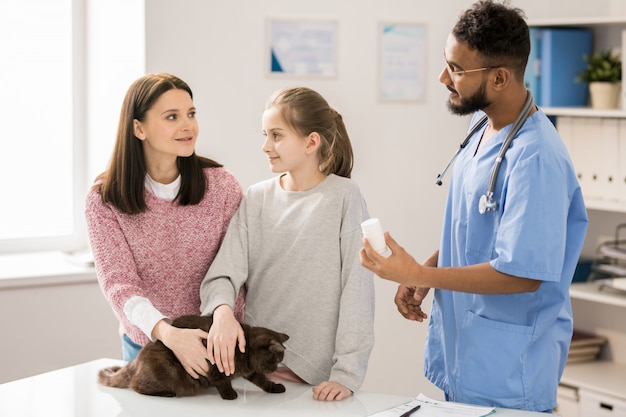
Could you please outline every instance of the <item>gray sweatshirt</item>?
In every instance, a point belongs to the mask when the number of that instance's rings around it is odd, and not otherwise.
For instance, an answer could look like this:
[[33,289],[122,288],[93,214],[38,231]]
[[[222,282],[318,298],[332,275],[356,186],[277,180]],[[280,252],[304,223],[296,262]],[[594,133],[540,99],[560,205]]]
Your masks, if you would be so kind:
[[362,245],[360,223],[368,217],[366,203],[354,181],[332,174],[313,189],[302,192],[289,192],[282,189],[278,177],[258,183],[250,187],[230,224],[220,249],[200,288],[202,314],[210,315],[218,305],[227,304],[234,308],[235,295],[242,285],[246,284],[245,323],[265,327],[290,335],[283,363],[308,383],[315,385],[328,380],[338,382],[356,392],[365,378],[369,356],[373,345],[374,294],[373,274],[360,265],[358,253]]

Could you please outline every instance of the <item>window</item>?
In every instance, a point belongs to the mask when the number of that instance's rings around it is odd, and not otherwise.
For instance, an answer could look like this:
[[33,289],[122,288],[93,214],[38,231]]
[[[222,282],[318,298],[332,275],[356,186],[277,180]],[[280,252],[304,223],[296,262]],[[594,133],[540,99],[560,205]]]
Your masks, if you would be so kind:
[[69,250],[85,246],[82,209],[85,184],[84,149],[84,76],[84,25],[82,0],[3,0],[0,4],[0,51],[3,61],[0,71],[0,78],[3,82],[0,104],[3,143],[0,153],[0,252],[58,249]]
[[144,0],[0,0],[0,52],[3,64],[0,68],[1,92],[0,108],[3,142],[0,155],[0,253],[47,251],[71,251],[85,249],[87,244],[84,216],[85,195],[94,177],[105,169],[113,147],[121,103],[128,86],[145,72],[145,15]]

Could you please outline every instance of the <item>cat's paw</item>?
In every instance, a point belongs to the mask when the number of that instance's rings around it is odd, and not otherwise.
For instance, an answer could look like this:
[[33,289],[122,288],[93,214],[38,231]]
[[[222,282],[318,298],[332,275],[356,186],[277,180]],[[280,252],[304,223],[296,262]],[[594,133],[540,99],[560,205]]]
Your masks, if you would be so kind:
[[269,389],[268,392],[271,393],[284,393],[286,390],[285,386],[282,384],[278,383],[274,383]]
[[235,400],[238,396],[237,392],[235,390],[231,390],[229,391],[221,391],[220,394],[221,398],[225,400]]

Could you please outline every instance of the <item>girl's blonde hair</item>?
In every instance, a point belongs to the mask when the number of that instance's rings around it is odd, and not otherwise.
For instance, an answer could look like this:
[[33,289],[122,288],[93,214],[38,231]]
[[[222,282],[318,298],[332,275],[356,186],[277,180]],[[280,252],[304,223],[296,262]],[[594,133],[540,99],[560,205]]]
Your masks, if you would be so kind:
[[341,115],[334,109],[330,107],[328,103],[320,94],[313,90],[305,87],[294,87],[277,91],[271,96],[266,105],[266,109],[278,107],[287,124],[303,137],[315,132],[320,135],[321,141],[318,153],[319,157],[319,170],[326,175],[335,174],[339,176],[350,178],[353,165],[353,151],[349,137]]

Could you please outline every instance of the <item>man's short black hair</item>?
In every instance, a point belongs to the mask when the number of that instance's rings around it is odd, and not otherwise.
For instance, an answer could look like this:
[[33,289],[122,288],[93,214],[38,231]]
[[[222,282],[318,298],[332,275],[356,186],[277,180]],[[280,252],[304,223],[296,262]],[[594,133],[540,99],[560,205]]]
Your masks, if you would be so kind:
[[495,65],[505,65],[511,67],[515,73],[523,75],[530,51],[530,41],[528,25],[525,20],[525,13],[519,8],[510,7],[507,0],[503,3],[496,3],[492,0],[481,0],[473,4],[471,8],[463,12],[451,33],[458,41],[467,45],[470,49],[478,51],[486,59],[484,66]]

